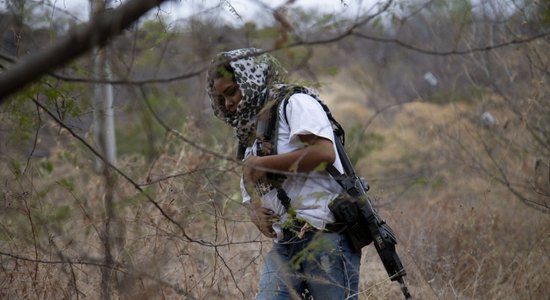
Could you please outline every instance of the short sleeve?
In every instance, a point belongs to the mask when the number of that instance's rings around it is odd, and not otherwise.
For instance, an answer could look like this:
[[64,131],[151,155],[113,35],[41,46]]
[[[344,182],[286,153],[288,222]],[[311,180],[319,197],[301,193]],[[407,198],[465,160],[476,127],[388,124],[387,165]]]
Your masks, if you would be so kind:
[[331,124],[325,112],[322,107],[316,99],[306,94],[294,94],[289,99],[286,108],[286,113],[288,124],[290,128],[289,143],[295,145],[300,144],[299,135],[304,135],[311,134],[331,140],[334,144],[334,138]]

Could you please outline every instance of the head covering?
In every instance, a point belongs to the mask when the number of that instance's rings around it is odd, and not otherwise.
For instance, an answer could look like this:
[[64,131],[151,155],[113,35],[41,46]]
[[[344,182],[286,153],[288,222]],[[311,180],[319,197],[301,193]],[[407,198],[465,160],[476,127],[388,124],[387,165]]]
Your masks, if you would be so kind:
[[[263,53],[262,49],[246,48],[219,53],[212,59],[207,78],[207,91],[215,116],[219,118],[234,128],[240,144],[244,146],[251,145],[255,137],[256,118],[258,114],[266,104],[272,101],[282,101],[284,97],[296,92],[306,93],[318,99],[318,93],[311,89],[284,83],[287,72],[281,65],[278,60],[268,53]],[[219,68],[228,62],[234,73],[234,78],[240,89],[242,97],[234,114],[226,109],[223,97],[218,96],[214,88],[214,81],[219,77]]]

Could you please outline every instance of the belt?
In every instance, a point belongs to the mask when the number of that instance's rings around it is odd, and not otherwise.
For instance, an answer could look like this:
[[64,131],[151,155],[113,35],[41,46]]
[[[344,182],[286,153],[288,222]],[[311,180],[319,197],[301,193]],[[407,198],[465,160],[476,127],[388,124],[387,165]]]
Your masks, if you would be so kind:
[[347,227],[347,224],[345,223],[331,223],[325,225],[325,230],[329,232],[333,232],[340,233],[344,231]]
[[[317,231],[317,229],[302,219],[296,219],[290,226],[290,231],[300,232],[307,231]],[[325,225],[325,232],[337,233],[341,233],[342,232],[346,229],[347,225],[348,224],[342,223],[331,223]]]

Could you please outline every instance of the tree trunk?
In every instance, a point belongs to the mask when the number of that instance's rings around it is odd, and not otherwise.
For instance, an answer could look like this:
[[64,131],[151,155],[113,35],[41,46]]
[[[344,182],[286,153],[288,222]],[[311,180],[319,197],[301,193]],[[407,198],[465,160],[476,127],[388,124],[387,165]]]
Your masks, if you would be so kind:
[[[106,166],[106,162],[112,165],[116,165],[116,147],[114,121],[113,99],[114,97],[112,84],[104,83],[97,83],[94,88],[93,103],[94,119],[93,128],[96,145],[102,158],[96,157],[95,164],[95,171],[104,176],[105,187],[104,204],[105,211],[104,230],[101,237],[104,253],[104,263],[106,267],[101,268],[101,293],[102,299],[111,299],[117,286],[116,281],[116,277],[113,268],[115,264],[114,258],[123,244],[123,228],[122,224],[118,218],[115,209],[115,195],[116,181],[110,169]],[[108,46],[96,48],[93,63],[93,69],[94,77],[104,82],[110,81],[112,76],[108,58]],[[90,0],[92,17],[101,13],[105,10],[107,0]]]
[[[113,97],[113,88],[111,84],[96,84],[95,88],[93,101],[94,105],[94,135],[96,143],[104,159],[112,165],[116,165],[116,144],[114,122]],[[96,78],[108,81],[112,79],[111,72],[107,56],[108,47],[97,49],[94,61],[94,71]],[[104,172],[105,165],[102,159],[97,156],[95,164],[95,170],[99,175]]]

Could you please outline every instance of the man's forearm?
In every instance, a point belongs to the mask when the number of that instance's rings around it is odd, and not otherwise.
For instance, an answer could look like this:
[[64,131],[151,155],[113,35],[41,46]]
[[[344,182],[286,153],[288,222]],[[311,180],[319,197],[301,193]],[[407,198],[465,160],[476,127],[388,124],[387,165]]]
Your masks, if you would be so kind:
[[332,142],[325,140],[294,151],[282,154],[258,157],[254,164],[265,171],[269,170],[280,171],[303,172],[308,172],[316,170],[321,167],[325,167],[333,163],[335,159],[335,154],[332,147]]

